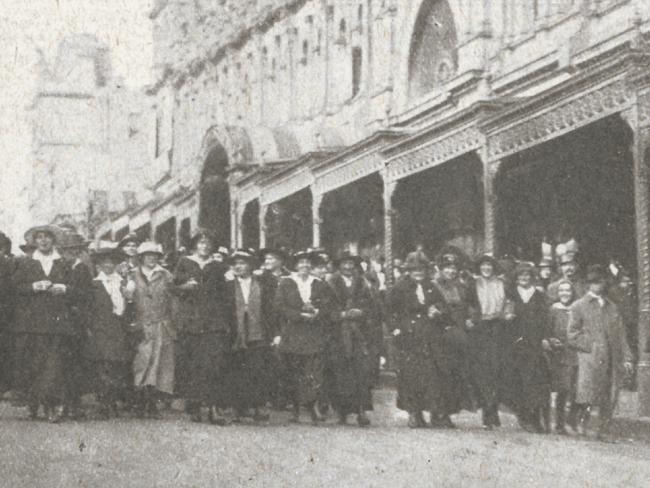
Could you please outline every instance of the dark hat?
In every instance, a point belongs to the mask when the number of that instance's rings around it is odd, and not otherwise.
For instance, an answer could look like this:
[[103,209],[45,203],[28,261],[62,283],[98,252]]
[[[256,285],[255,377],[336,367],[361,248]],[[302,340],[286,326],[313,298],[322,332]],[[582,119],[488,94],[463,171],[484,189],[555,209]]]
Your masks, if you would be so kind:
[[251,265],[255,266],[257,262],[257,257],[255,252],[251,249],[238,248],[230,255],[228,260],[230,264],[234,264],[235,261],[240,260],[248,261]]
[[453,266],[460,267],[458,255],[454,254],[444,254],[439,256],[437,260],[437,264],[438,268],[442,269],[446,267]]
[[63,230],[59,227],[55,225],[41,225],[33,227],[26,232],[24,236],[26,242],[33,245],[34,243],[34,238],[37,233],[46,233],[50,235],[57,244],[61,239],[63,234]]
[[514,271],[514,277],[517,278],[522,274],[529,273],[532,277],[536,277],[537,271],[535,265],[531,262],[522,261],[517,264]]
[[281,248],[276,248],[268,247],[260,250],[259,255],[262,260],[268,255],[272,255],[284,263],[287,261],[288,255],[285,250]]
[[408,254],[405,261],[405,267],[410,270],[417,269],[428,269],[430,266],[430,261],[424,252],[420,251],[416,251]]
[[34,244],[30,243],[26,243],[19,245],[19,249],[24,253],[26,254],[35,250],[36,248],[36,246]]
[[120,248],[124,247],[127,243],[132,242],[139,246],[141,242],[141,239],[134,233],[129,233],[120,240],[118,244],[118,248]]
[[74,232],[69,232],[65,231],[62,235],[61,239],[57,242],[59,249],[69,249],[86,248],[92,242],[84,238],[81,234]]
[[198,229],[196,233],[192,237],[190,241],[190,249],[195,249],[197,244],[200,240],[205,239],[209,240],[214,247],[215,241],[215,234],[210,231],[206,229]]
[[561,266],[563,264],[574,263],[575,261],[575,253],[571,252],[565,252],[559,256],[559,260]]
[[497,261],[492,255],[488,254],[484,254],[477,259],[475,264],[477,271],[480,271],[480,268],[482,264],[486,263],[490,263],[493,267],[495,271],[495,274],[499,272],[500,268],[500,267]]
[[292,261],[292,265],[295,267],[298,262],[303,259],[307,259],[311,261],[312,265],[318,262],[323,260],[323,258],[318,256],[320,255],[311,249],[305,249],[307,250],[298,251],[291,255]]
[[466,253],[456,245],[448,244],[443,246],[436,258],[436,263],[439,268],[442,268],[446,266],[453,265],[457,266],[458,268],[465,267],[468,260]]
[[607,274],[604,267],[598,264],[593,264],[595,265],[591,265],[587,268],[586,279],[587,283],[595,283],[599,282],[606,281],[607,277]]
[[336,259],[334,264],[338,267],[344,262],[352,262],[356,267],[360,267],[363,261],[363,258],[348,251],[344,251],[346,252],[341,253],[337,260]]

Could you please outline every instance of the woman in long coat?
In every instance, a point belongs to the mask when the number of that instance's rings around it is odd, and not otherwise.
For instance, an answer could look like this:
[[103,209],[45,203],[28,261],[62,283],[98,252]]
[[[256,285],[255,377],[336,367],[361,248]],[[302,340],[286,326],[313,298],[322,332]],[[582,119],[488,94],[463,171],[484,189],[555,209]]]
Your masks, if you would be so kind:
[[67,375],[71,361],[75,331],[69,315],[68,295],[71,291],[71,267],[54,249],[54,243],[63,235],[59,228],[52,226],[41,226],[29,230],[24,238],[37,246],[32,257],[19,260],[13,276],[13,283],[16,293],[16,305],[14,327],[16,351],[16,386],[23,393],[28,404],[31,418],[37,418],[39,405],[43,405],[50,421],[54,423],[62,421],[67,394]]
[[234,278],[226,283],[227,316],[231,327],[231,349],[228,378],[231,404],[234,408],[237,421],[252,410],[253,421],[266,421],[269,417],[266,407],[274,392],[274,376],[271,346],[273,339],[276,335],[273,307],[275,284],[268,275],[253,275],[256,259],[252,251],[240,250],[234,252],[230,258]]
[[230,405],[223,379],[227,365],[231,338],[229,325],[225,308],[226,299],[225,278],[226,266],[213,258],[213,237],[207,232],[201,231],[194,236],[191,243],[192,254],[180,258],[175,271],[174,281],[179,299],[177,322],[178,338],[177,393],[187,401],[187,410],[193,422],[202,422],[201,406],[209,407],[208,419],[211,423],[223,425],[225,422],[219,410]]
[[526,430],[540,433],[544,432],[541,420],[546,417],[550,396],[550,373],[544,351],[550,351],[550,325],[546,295],[534,286],[535,266],[531,263],[520,263],[515,270],[516,287],[511,292],[511,299],[514,305],[514,320],[504,328],[504,350],[505,364],[501,376],[501,400],[516,411],[521,426]]
[[84,355],[89,366],[88,371],[92,379],[91,386],[101,405],[100,414],[105,418],[118,415],[117,402],[123,398],[124,391],[128,386],[130,377],[129,373],[131,357],[124,315],[127,303],[122,292],[126,282],[115,269],[123,255],[113,248],[99,248],[93,256],[93,260],[96,264],[98,271],[97,277],[93,281],[90,291],[91,298],[88,306],[92,319],[88,321],[88,336],[85,342]]
[[140,395],[139,416],[148,415],[154,418],[158,416],[157,401],[160,394],[172,395],[174,391],[175,357],[175,347],[176,331],[172,320],[175,307],[173,289],[173,276],[158,263],[163,254],[161,245],[152,242],[144,242],[137,248],[142,265],[134,272],[133,281],[128,282],[125,290],[127,298],[134,304],[135,316],[135,326],[141,336],[133,366],[134,385]]
[[576,386],[576,403],[580,408],[574,418],[570,420],[571,427],[585,433],[590,410],[594,405],[599,408],[600,425],[598,435],[606,441],[609,435],[609,428],[618,397],[618,392],[627,372],[632,371],[632,356],[626,340],[626,334],[621,315],[616,306],[606,295],[606,275],[602,266],[594,265],[588,270],[587,277],[589,292],[572,305],[568,331],[568,344],[578,351],[578,372]]
[[511,319],[512,315],[508,309],[505,282],[497,276],[497,262],[492,256],[484,255],[477,261],[477,270],[479,274],[474,283],[468,288],[468,299],[471,309],[471,319],[468,323],[469,329],[470,370],[479,398],[479,403],[482,409],[482,420],[484,428],[491,429],[501,426],[498,413],[499,399],[499,379],[502,367],[502,335],[507,319]]
[[313,261],[317,258],[312,252],[300,252],[293,256],[296,272],[289,276],[281,279],[275,297],[275,307],[280,327],[280,335],[273,341],[279,344],[280,351],[283,356],[287,378],[287,393],[293,404],[292,422],[299,422],[300,406],[309,408],[313,422],[323,421],[317,405],[323,382],[322,357],[324,345],[324,333],[323,320],[329,319],[333,306],[327,289],[328,285],[311,274]]
[[390,292],[388,308],[392,318],[391,328],[398,351],[398,392],[397,407],[409,413],[408,425],[412,428],[425,427],[422,411],[431,411],[431,423],[432,427],[454,428],[449,415],[457,411],[451,401],[450,389],[445,372],[443,331],[450,323],[443,296],[428,278],[430,264],[426,256],[421,252],[414,252],[407,256],[406,263],[409,273],[396,284]]
[[347,416],[352,413],[357,414],[357,422],[361,427],[371,424],[365,412],[372,409],[371,389],[373,381],[374,366],[371,351],[374,328],[382,324],[373,321],[373,301],[369,286],[357,270],[360,266],[361,258],[346,254],[337,261],[339,272],[333,275],[329,283],[333,290],[336,303],[336,310],[331,320],[331,336],[328,346],[328,361],[331,365],[333,380],[332,403],[338,413],[340,423],[345,424]]

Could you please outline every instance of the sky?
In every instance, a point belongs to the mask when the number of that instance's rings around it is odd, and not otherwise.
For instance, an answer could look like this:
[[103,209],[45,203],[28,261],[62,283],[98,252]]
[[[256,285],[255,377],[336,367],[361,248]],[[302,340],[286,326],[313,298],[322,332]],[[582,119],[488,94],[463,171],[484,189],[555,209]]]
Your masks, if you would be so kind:
[[92,34],[109,46],[114,74],[123,78],[125,84],[132,87],[143,86],[151,82],[153,59],[151,25],[148,16],[153,0],[0,0],[0,229],[17,239],[29,224],[25,198],[23,189],[31,179],[31,128],[29,107],[34,96],[37,64],[41,58],[51,64],[55,59],[59,41],[69,35],[85,33]]

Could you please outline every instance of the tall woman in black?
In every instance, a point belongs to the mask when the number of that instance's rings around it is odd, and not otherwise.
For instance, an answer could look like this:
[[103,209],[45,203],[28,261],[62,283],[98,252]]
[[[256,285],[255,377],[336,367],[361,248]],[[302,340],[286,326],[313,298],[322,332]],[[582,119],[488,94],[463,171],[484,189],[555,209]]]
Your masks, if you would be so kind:
[[225,290],[225,265],[214,260],[212,251],[214,240],[208,232],[201,231],[191,240],[192,255],[180,258],[173,278],[179,298],[178,324],[179,331],[178,344],[177,390],[179,394],[187,400],[187,409],[193,422],[202,422],[201,406],[209,407],[209,422],[222,425],[226,423],[220,413],[220,409],[228,406],[229,402],[226,391],[224,377],[230,343],[230,327],[224,310]]

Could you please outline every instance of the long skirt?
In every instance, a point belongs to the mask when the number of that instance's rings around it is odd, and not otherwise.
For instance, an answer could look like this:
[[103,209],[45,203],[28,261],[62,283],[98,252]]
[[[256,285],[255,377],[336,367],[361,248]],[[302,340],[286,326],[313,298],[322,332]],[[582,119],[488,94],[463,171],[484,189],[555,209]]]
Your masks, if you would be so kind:
[[197,335],[189,334],[180,334],[177,345],[176,391],[178,395],[190,401],[201,402],[207,405],[214,405],[220,407],[227,407],[229,403],[225,377],[228,364],[228,353],[230,342],[228,334],[215,332]]
[[500,320],[480,321],[469,333],[470,369],[471,378],[480,406],[484,409],[497,407],[499,400],[499,380],[502,367],[502,331],[503,325]]
[[372,353],[369,349],[356,344],[350,356],[346,355],[341,345],[334,343],[328,347],[326,364],[331,375],[331,383],[328,393],[333,406],[340,414],[359,413],[359,409],[366,410],[372,410],[371,390],[374,380],[374,366]]
[[230,393],[230,399],[232,406],[241,411],[265,406],[272,399],[274,373],[270,367],[272,363],[272,352],[271,347],[260,344],[252,344],[246,349],[234,351],[230,354],[230,363],[228,377],[228,389]]
[[441,366],[440,359],[431,344],[424,340],[420,340],[416,337],[401,337],[398,355],[397,390],[397,407],[408,412],[416,412],[427,410],[438,414],[444,411],[447,400],[446,393],[441,376]]
[[102,400],[109,400],[114,401],[123,397],[124,393],[129,386],[130,368],[128,363],[124,361],[113,361],[101,360],[99,361],[88,361],[88,367],[91,372],[92,379],[91,386],[92,391]]
[[136,388],[152,387],[162,393],[173,394],[174,390],[175,358],[174,332],[171,323],[165,321],[143,325],[143,340],[139,343],[133,365],[134,384]]
[[320,399],[323,383],[323,371],[322,358],[320,354],[306,354],[284,353],[283,358],[285,364],[286,380],[286,387],[288,396],[291,401],[299,405],[308,406]]
[[15,334],[15,388],[23,394],[26,401],[32,404],[61,405],[65,402],[68,391],[68,383],[65,378],[72,358],[71,336],[62,335],[27,334]]

